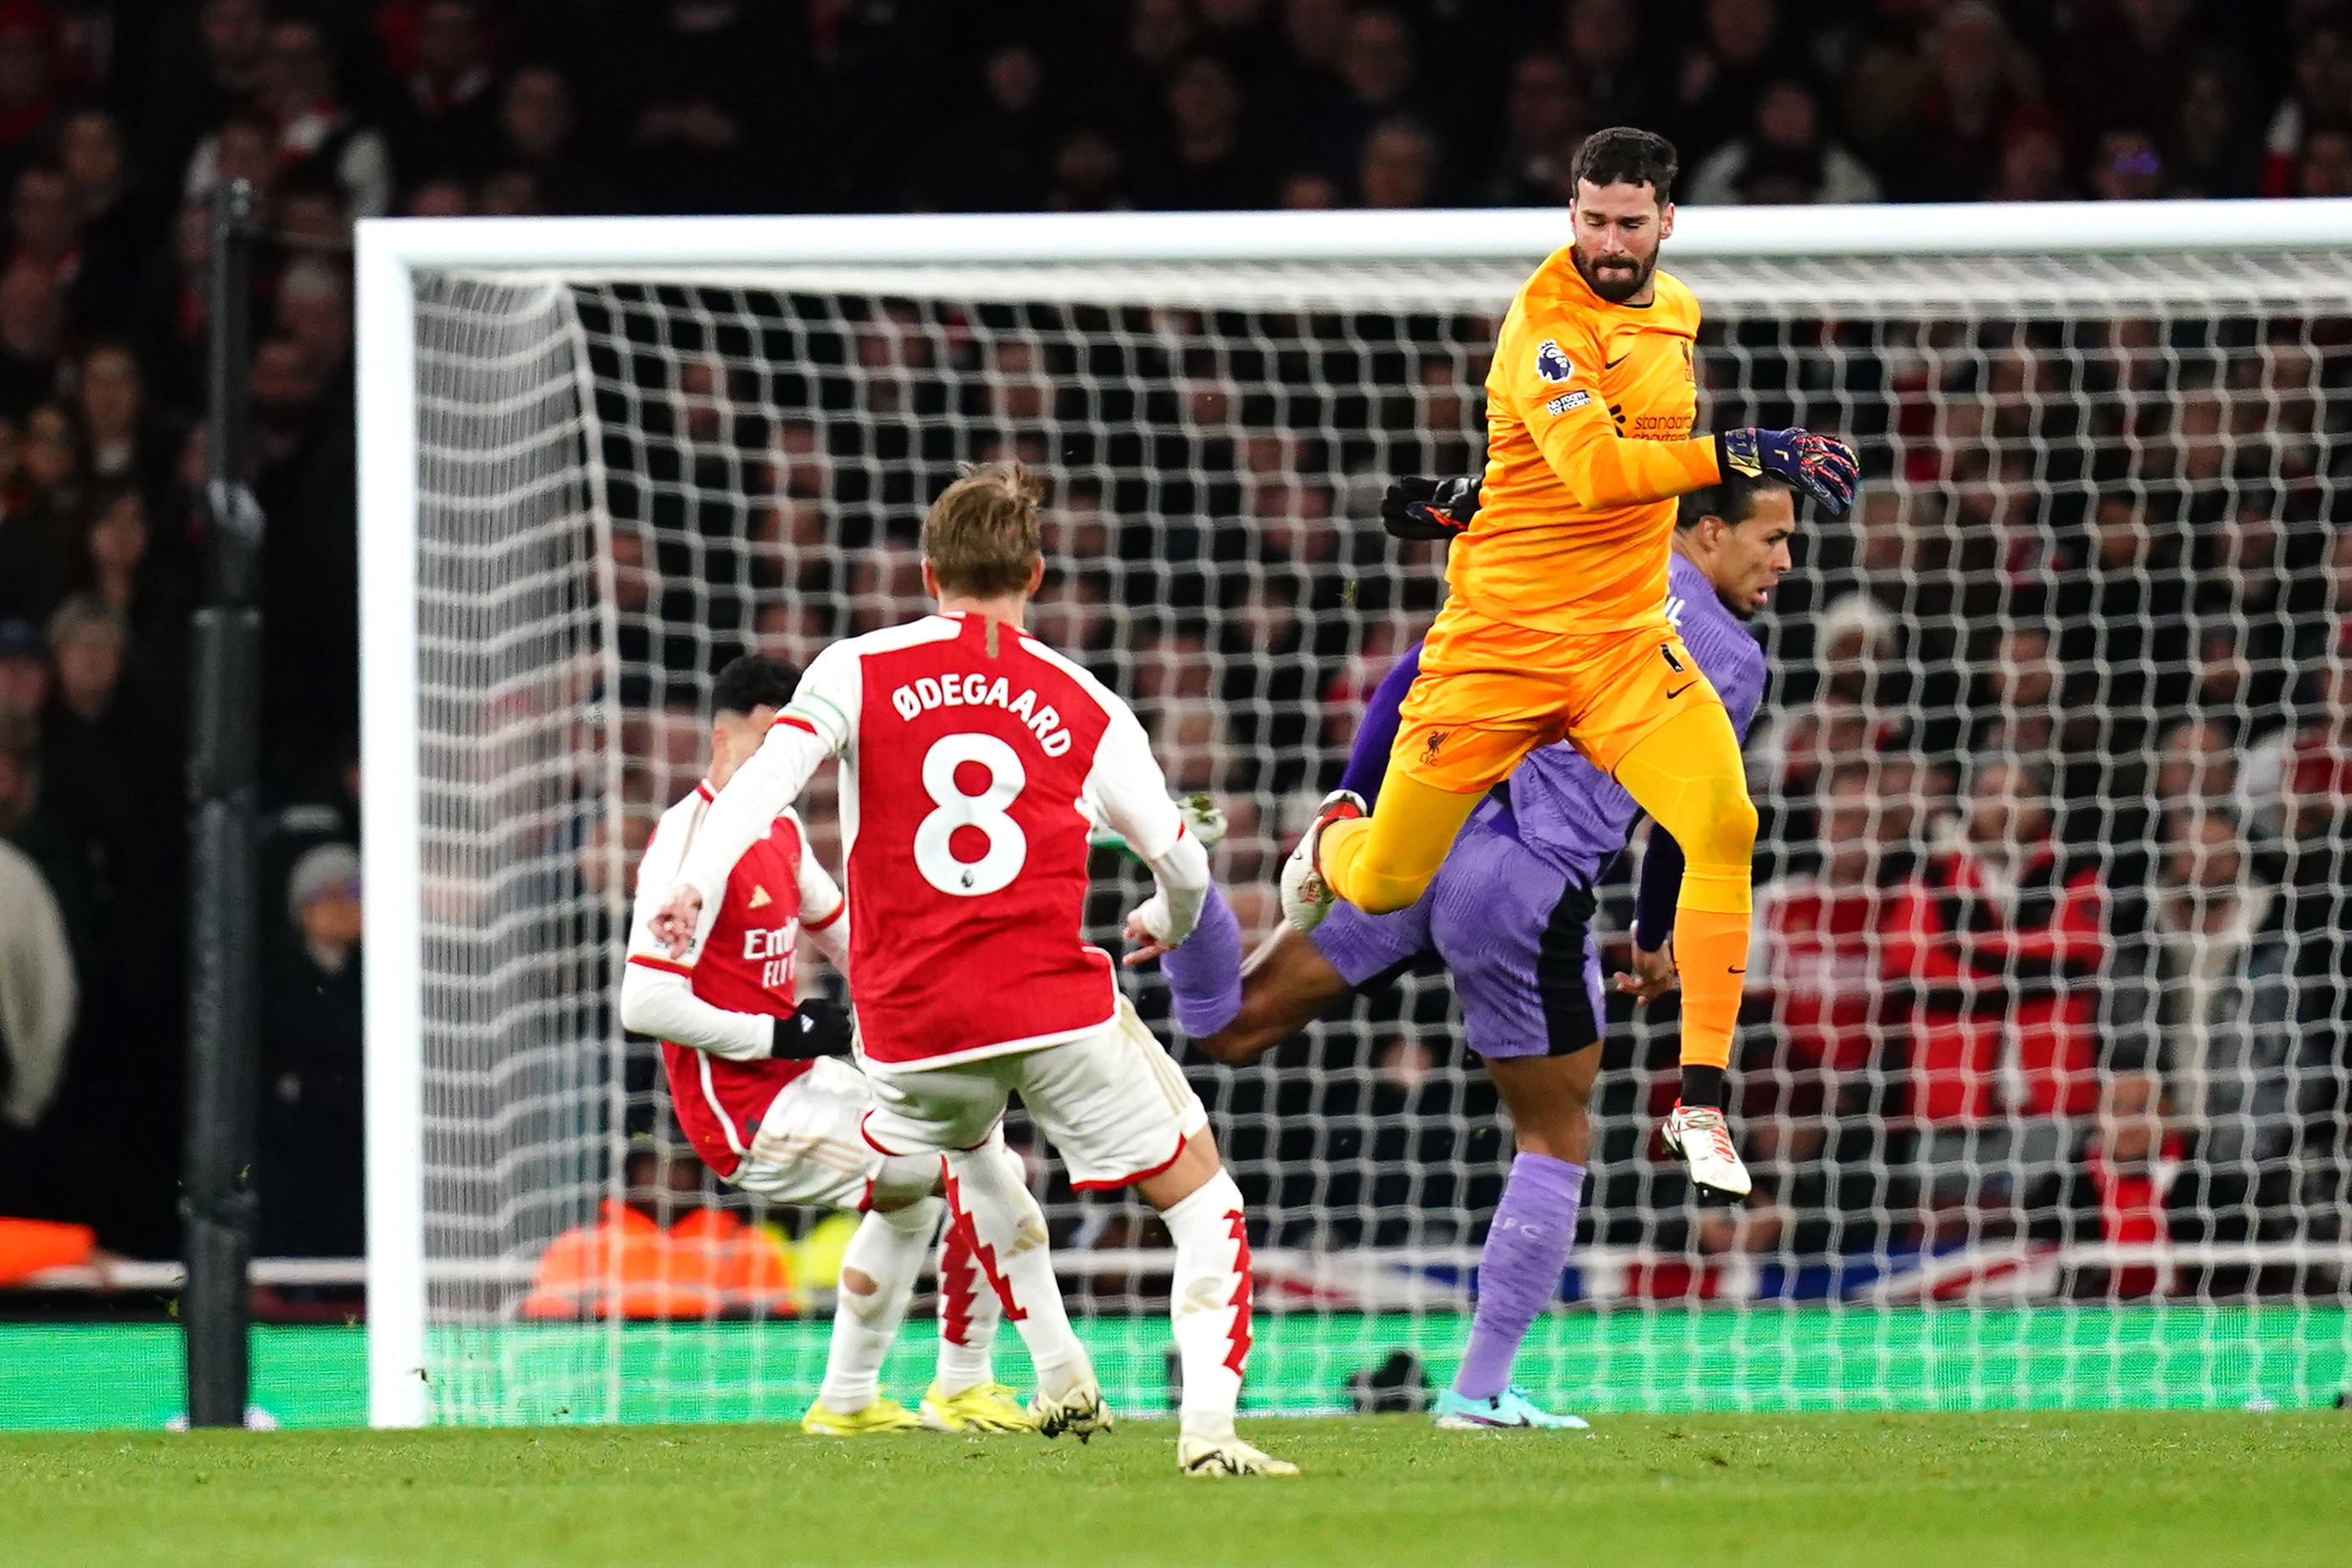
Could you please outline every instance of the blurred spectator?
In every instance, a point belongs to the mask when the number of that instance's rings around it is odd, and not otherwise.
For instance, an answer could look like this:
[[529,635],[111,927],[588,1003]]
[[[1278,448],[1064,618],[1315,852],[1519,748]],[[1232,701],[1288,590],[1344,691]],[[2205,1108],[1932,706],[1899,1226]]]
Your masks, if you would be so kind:
[[[51,682],[47,644],[37,624],[25,618],[0,619],[0,722],[11,719],[30,721],[45,708]],[[0,833],[14,835],[15,826],[0,816]],[[0,798],[0,812],[5,812],[8,802],[16,798],[13,792]],[[26,804],[19,816],[30,813],[30,805]]]
[[132,486],[144,497],[158,497],[171,482],[178,442],[147,405],[141,369],[134,353],[122,342],[100,340],[85,346],[75,358],[73,382],[74,403],[93,479],[103,483]]
[[455,176],[424,181],[414,187],[407,200],[404,216],[415,217],[459,217],[474,216],[473,192],[467,182]]
[[491,29],[478,0],[424,0],[412,8],[414,27],[402,50],[387,52],[385,62],[391,80],[372,119],[382,125],[400,179],[405,184],[439,176],[466,176],[479,173],[497,140],[497,108]]
[[2292,195],[2301,197],[2326,198],[2352,195],[2352,131],[2332,127],[2314,129],[2306,137],[2295,164]]
[[43,404],[26,419],[21,448],[21,502],[0,520],[0,616],[45,616],[59,603],[74,574],[79,549],[79,519],[83,501],[79,468],[79,445],[69,416],[55,405]]
[[2070,179],[2064,122],[2038,106],[2025,106],[2009,115],[2000,137],[1998,181],[1984,195],[1990,201],[2042,202],[2068,199],[2076,193]]
[[58,1116],[107,1126],[107,1139],[76,1145],[63,1175],[127,1250],[154,1257],[173,1245],[173,1173],[177,1169],[185,994],[183,975],[184,820],[183,763],[154,717],[123,681],[129,636],[121,615],[91,597],[79,595],[58,608],[48,626],[56,683],[40,724],[41,811],[88,896],[90,959],[84,977],[82,1038],[106,1042],[104,1052],[77,1052],[60,1092]]
[[1667,130],[1687,167],[1702,162],[1756,122],[1761,98],[1773,81],[1802,73],[1807,63],[1784,33],[1781,0],[1706,0],[1699,9],[1699,30],[1681,56]]
[[[2166,158],[2177,193],[2189,196],[2242,197],[2257,195],[2262,178],[2261,142],[2250,118],[2246,75],[2234,59],[2222,54],[2204,57],[2190,66],[2167,137]],[[2158,104],[2157,124],[2164,123],[2167,105]]]
[[[2302,721],[2249,758],[2247,789],[2260,807],[2274,807],[2279,831],[2288,840],[2315,849],[2331,848],[2352,819],[2352,621],[2347,621],[2334,645],[2309,673],[2309,697]],[[2315,868],[2326,863],[2315,855],[2307,863]]]
[[[923,155],[911,195],[919,206],[951,211],[1029,211],[1043,205],[1054,144],[1054,109],[1047,101],[1045,68],[1037,51],[1024,43],[1006,43],[988,53],[981,62],[981,102],[971,116],[949,126]],[[1203,62],[1222,78],[1227,91],[1228,130],[1237,133],[1239,103],[1231,94],[1231,78],[1213,62]],[[1181,102],[1209,107],[1213,94],[1205,87]],[[1171,89],[1170,102],[1181,116],[1182,105]],[[1228,146],[1220,155],[1231,165],[1234,148]]]
[[356,1257],[365,1252],[361,967],[359,958],[363,922],[358,853],[344,844],[313,847],[296,862],[284,889],[290,938],[271,942],[262,1033],[264,1100],[259,1128],[261,1214],[257,1248],[266,1256]]
[[183,203],[175,213],[163,251],[151,260],[137,308],[135,340],[148,387],[161,405],[181,408],[193,407],[198,397],[209,312],[205,283],[209,259],[210,216],[200,203]]
[[1758,100],[1754,126],[1700,163],[1694,173],[1685,199],[1696,204],[1778,205],[1870,202],[1880,199],[1878,181],[1855,156],[1824,136],[1819,101],[1811,89],[1800,81],[1782,79],[1768,85]]
[[2177,112],[2187,97],[2195,48],[2190,26],[2193,0],[2109,0],[2070,6],[2059,26],[2053,47],[2064,65],[2058,85],[2070,101],[2095,108],[2107,125],[2158,126]]
[[1564,180],[1575,142],[1591,126],[1590,112],[1568,61],[1549,52],[1524,56],[1513,68],[1505,109],[1504,142],[1477,195],[1488,205],[1510,206],[1558,205],[1566,194]]
[[783,7],[744,0],[663,0],[625,10],[604,26],[582,94],[611,116],[640,211],[690,213],[790,210],[801,183],[797,171],[816,138],[840,135],[839,127],[809,127],[806,142],[787,145],[791,108],[801,100],[805,54],[787,35]]
[[0,416],[18,420],[53,392],[56,380],[55,360],[64,336],[64,300],[55,279],[37,266],[10,267],[0,277]]
[[599,176],[580,155],[577,107],[571,82],[553,66],[540,65],[520,68],[507,79],[499,101],[501,173],[530,176],[541,210],[555,216],[621,211],[626,205],[618,189]]
[[2105,200],[2150,200],[2166,194],[2165,174],[2162,159],[2154,138],[2144,130],[2118,129],[2105,132],[2099,137],[2084,182],[2091,196]]
[[1400,209],[1431,205],[1441,154],[1439,147],[1426,128],[1416,119],[1401,115],[1377,124],[1364,139],[1357,185],[1361,205],[1375,209]]
[[[1563,42],[1568,57],[1581,79],[1595,126],[1651,123],[1660,89],[1652,73],[1654,59],[1644,46],[1636,9],[1631,0],[1570,0],[1565,10]],[[1691,150],[1684,149],[1685,167],[1691,161]]]
[[62,106],[55,58],[56,24],[50,14],[37,0],[0,0],[0,177],[13,177],[30,162]]
[[1117,142],[1106,132],[1096,126],[1082,126],[1066,134],[1054,152],[1051,183],[1044,205],[1054,211],[1086,212],[1124,210],[1135,205],[1127,193],[1127,162]]
[[1286,210],[1327,210],[1342,205],[1340,189],[1337,182],[1318,171],[1302,170],[1286,175],[1281,184],[1278,205]]
[[1768,1063],[1751,1063],[1745,1078],[1769,1081],[1770,1098],[1791,1114],[1816,1114],[1837,1104],[1839,1083],[1872,1066],[1887,1030],[1890,994],[1883,975],[1878,942],[1891,890],[1909,868],[1901,847],[1909,834],[1908,803],[1881,795],[1867,768],[1848,766],[1828,781],[1821,811],[1819,865],[1768,881],[1756,889],[1747,993],[1769,1010],[1777,1048]]
[[1930,74],[1911,133],[1886,153],[1885,170],[1890,194],[1902,200],[1979,200],[2000,181],[2003,133],[2011,112],[2032,96],[2034,70],[1998,10],[1982,0],[1958,0],[1942,11],[1928,42]]
[[186,698],[188,673],[185,659],[191,596],[186,574],[160,560],[152,550],[147,505],[140,490],[124,485],[99,489],[87,507],[83,548],[72,584],[121,615],[130,630],[132,684],[148,710],[161,717],[176,713]]
[[2124,1040],[2148,1029],[2156,1047],[2143,1066],[2161,1075],[2175,1118],[2200,1167],[2193,1183],[2194,1210],[2221,1239],[2248,1239],[2261,1233],[2261,1209],[2283,1203],[2293,1176],[2286,1161],[2305,1116],[2324,1105],[2331,1073],[2326,1033],[2296,1027],[2299,1002],[2283,899],[2256,878],[2235,814],[2225,808],[2190,806],[2172,812],[2159,874],[2146,897],[2142,927],[2118,954],[2117,1027]]
[[261,82],[270,14],[266,0],[194,0],[177,6],[157,25],[151,37],[150,81],[141,98],[145,107],[142,163],[154,176],[175,178],[187,165],[195,143],[248,100]]
[[1932,1211],[1963,1200],[1971,1209],[1999,1210],[2052,1177],[2068,1140],[2063,1119],[2090,1114],[2098,1105],[2097,992],[2076,983],[2100,970],[2105,952],[2106,898],[2095,869],[2069,870],[2054,838],[2047,784],[2027,764],[1994,758],[1976,767],[1959,816],[1938,819],[1918,872],[1895,898],[1883,931],[1887,979],[1906,994],[1912,1117],[1919,1128],[1922,1195]]
[[58,140],[58,165],[74,204],[79,258],[68,292],[75,328],[81,333],[125,331],[132,319],[159,221],[146,188],[128,166],[121,129],[111,115],[101,110],[82,108],[63,120]]
[[1309,140],[1309,151],[1320,171],[1341,180],[1360,176],[1368,142],[1377,128],[1401,115],[1417,112],[1421,100],[1417,90],[1418,50],[1412,30],[1400,11],[1371,4],[1354,10],[1348,16],[1336,65],[1339,89],[1319,118]]
[[1232,69],[1214,56],[1194,56],[1176,67],[1166,89],[1168,142],[1154,177],[1145,189],[1149,205],[1168,210],[1243,210],[1266,206],[1273,193],[1264,183],[1265,155],[1249,142],[1243,91]]
[[2177,705],[2189,695],[2189,588],[2177,526],[2158,527],[2151,514],[2161,501],[2139,488],[2118,486],[2097,497],[2087,537],[2071,542],[2061,560],[2053,616],[2061,628],[2059,648],[2063,663],[2084,673],[2086,696],[2104,723],[2099,743],[2110,753],[2136,753],[2145,749],[2156,714]]
[[[341,99],[327,36],[317,23],[293,16],[273,25],[264,56],[258,106],[276,123],[280,173],[292,178],[315,170],[342,192],[344,211],[352,219],[382,216],[391,209],[394,176],[390,152],[382,135],[357,121]],[[198,184],[195,171],[191,170],[191,190]]]
[[2295,194],[2297,169],[2314,131],[2352,129],[2352,30],[2341,20],[2322,10],[2297,32],[2291,58],[2292,84],[2272,115],[2264,139],[2261,195],[2276,198]]
[[322,388],[331,387],[348,371],[352,342],[352,300],[347,271],[316,258],[303,258],[288,268],[279,281],[276,302],[278,323]]
[[[2101,1113],[2091,1128],[2066,1206],[2073,1211],[2072,1239],[2100,1241],[2122,1247],[2152,1247],[2169,1242],[2174,1226],[2169,1215],[2179,1188],[2180,1152],[2179,1135],[2168,1132],[2159,1110],[2158,1081],[2145,1073],[2133,1072],[2117,1075],[2108,1086]],[[2142,1299],[2170,1288],[2162,1270],[2150,1262],[2136,1261],[2086,1270],[2074,1280],[2073,1295],[2127,1300]]]

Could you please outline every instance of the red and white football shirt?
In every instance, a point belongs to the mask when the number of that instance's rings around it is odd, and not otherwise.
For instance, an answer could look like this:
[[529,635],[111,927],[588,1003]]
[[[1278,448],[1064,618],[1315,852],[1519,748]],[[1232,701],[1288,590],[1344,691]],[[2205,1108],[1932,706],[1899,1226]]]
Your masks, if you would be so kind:
[[1125,703],[1081,668],[1024,633],[976,616],[940,616],[835,644],[814,660],[761,752],[738,770],[679,875],[704,894],[699,942],[708,947],[720,863],[732,844],[801,790],[826,754],[843,758],[841,808],[851,921],[850,966],[861,1049],[871,1061],[908,1070],[1044,1047],[1100,1029],[1113,1018],[1118,991],[1108,955],[1081,940],[1090,826],[1112,826],[1148,861],[1169,853],[1184,831],[1143,730]]
[[788,810],[772,818],[767,831],[734,860],[709,935],[682,963],[671,961],[651,933],[649,921],[701,827],[715,795],[707,782],[665,814],[641,859],[628,963],[685,977],[695,1000],[712,1011],[696,1021],[724,1046],[702,1049],[662,1040],[665,1065],[680,1127],[699,1157],[722,1177],[734,1175],[779,1090],[812,1068],[812,1061],[769,1058],[772,1018],[790,1015],[796,1004],[794,955],[803,929],[820,930],[838,920],[846,907],[814,860],[797,816]]

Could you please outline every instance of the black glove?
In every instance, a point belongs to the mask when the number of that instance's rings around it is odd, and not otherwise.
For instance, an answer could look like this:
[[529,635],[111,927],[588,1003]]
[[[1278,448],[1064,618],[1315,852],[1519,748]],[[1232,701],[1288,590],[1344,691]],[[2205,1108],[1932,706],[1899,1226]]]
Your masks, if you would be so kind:
[[852,1026],[850,1009],[828,999],[815,998],[801,1003],[792,1014],[775,1018],[770,1056],[774,1059],[808,1060],[822,1057],[847,1055],[851,1050]]
[[1441,480],[1415,476],[1397,479],[1385,490],[1381,515],[1387,533],[1407,541],[1451,540],[1469,529],[1478,511],[1479,479],[1463,477]]

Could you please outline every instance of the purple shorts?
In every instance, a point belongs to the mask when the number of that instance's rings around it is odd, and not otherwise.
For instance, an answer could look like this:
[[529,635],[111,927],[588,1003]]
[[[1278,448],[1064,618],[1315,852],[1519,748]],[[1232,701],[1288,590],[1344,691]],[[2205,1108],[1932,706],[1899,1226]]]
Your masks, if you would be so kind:
[[1586,883],[1532,852],[1496,822],[1505,819],[1496,807],[1483,805],[1463,830],[1423,898],[1409,908],[1386,915],[1370,916],[1341,901],[1309,938],[1350,985],[1361,989],[1432,951],[1446,964],[1464,1010],[1470,1048],[1483,1058],[1567,1055],[1601,1038],[1602,996],[1599,953],[1588,936],[1594,900]]

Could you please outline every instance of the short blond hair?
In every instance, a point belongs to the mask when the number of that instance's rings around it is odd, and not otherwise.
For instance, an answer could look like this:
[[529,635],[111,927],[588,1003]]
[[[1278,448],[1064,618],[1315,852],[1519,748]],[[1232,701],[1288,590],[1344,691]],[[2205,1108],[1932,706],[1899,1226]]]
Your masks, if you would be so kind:
[[921,550],[941,592],[979,598],[991,598],[1026,592],[1041,556],[1041,530],[1038,510],[1044,486],[1032,471],[1017,462],[993,462],[971,467],[931,504],[921,530]]

